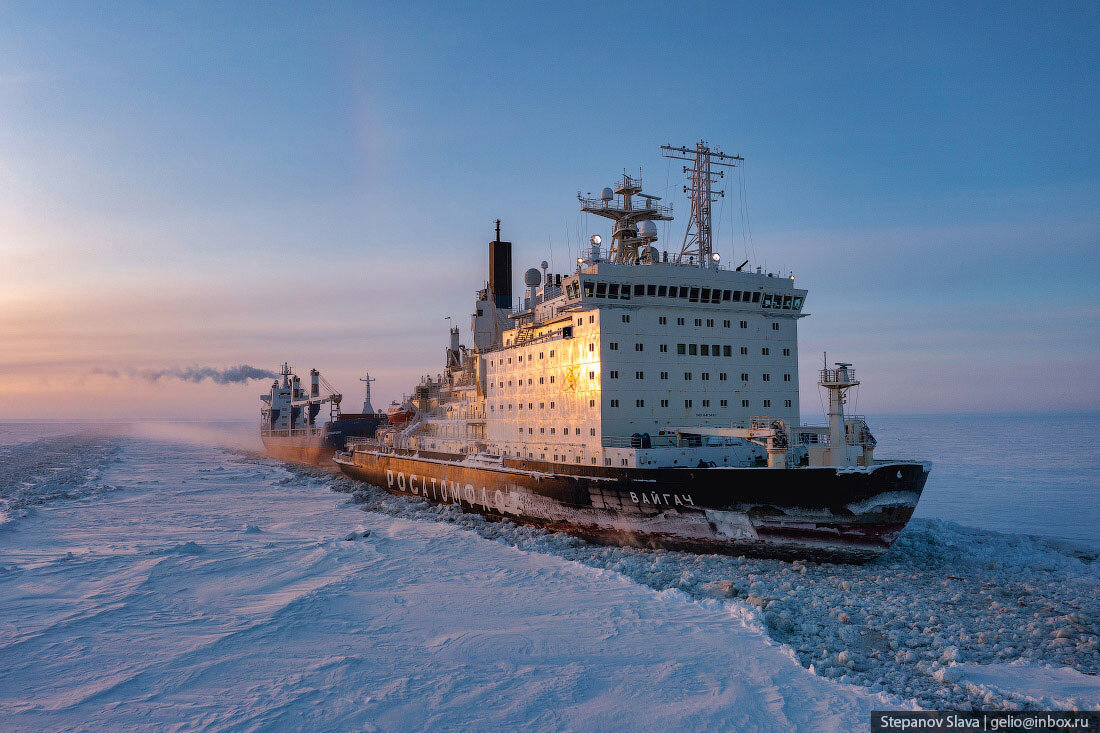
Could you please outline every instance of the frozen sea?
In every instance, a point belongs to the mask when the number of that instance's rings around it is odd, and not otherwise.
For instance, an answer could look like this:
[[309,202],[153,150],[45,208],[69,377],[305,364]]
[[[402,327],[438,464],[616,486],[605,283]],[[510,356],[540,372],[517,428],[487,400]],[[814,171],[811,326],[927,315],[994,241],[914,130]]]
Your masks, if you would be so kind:
[[612,548],[401,499],[325,472],[296,470],[258,456],[252,421],[220,424],[0,423],[0,729],[396,730],[438,728],[837,730],[864,729],[871,709],[916,707],[1100,709],[1100,415],[1068,416],[879,417],[873,421],[882,456],[919,457],[935,465],[917,516],[889,554],[877,562],[856,567]]

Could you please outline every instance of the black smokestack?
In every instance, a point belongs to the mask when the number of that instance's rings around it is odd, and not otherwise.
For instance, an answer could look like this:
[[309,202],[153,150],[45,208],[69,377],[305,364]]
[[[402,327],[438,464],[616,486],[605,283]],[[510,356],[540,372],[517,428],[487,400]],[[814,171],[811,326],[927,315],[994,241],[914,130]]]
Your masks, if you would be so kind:
[[500,241],[500,221],[499,218],[496,222],[496,238],[489,244],[489,291],[497,307],[504,309],[510,309],[512,302],[512,279],[511,242]]

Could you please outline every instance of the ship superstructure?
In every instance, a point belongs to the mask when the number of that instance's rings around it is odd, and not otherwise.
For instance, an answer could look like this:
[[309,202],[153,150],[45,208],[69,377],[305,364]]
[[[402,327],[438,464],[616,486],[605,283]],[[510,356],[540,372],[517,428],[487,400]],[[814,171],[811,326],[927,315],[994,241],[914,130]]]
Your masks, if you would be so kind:
[[[797,327],[808,297],[792,276],[724,265],[713,247],[710,211],[723,170],[741,161],[699,142],[694,148],[663,146],[669,157],[686,160],[692,218],[683,240],[672,253],[659,249],[656,222],[672,220],[672,208],[643,190],[640,180],[627,175],[595,196],[579,196],[581,210],[612,221],[609,246],[596,234],[570,273],[549,273],[547,263],[524,272],[524,295],[512,303],[511,244],[498,235],[490,244],[490,278],[476,299],[470,348],[462,344],[458,328],[452,328],[441,375],[424,377],[407,398],[408,419],[336,458],[345,472],[401,493],[424,495],[403,485],[451,465],[461,473],[459,505],[605,540],[718,551],[804,554],[807,548],[842,559],[864,559],[886,548],[911,514],[928,472],[919,462],[875,462],[875,440],[862,417],[844,414],[847,391],[858,383],[850,364],[824,365],[818,382],[830,395],[829,426],[803,426],[800,421]],[[500,494],[499,507],[464,501],[463,491],[480,483]],[[868,516],[853,522],[859,502],[871,502]],[[453,485],[445,498],[435,499],[456,502]]]

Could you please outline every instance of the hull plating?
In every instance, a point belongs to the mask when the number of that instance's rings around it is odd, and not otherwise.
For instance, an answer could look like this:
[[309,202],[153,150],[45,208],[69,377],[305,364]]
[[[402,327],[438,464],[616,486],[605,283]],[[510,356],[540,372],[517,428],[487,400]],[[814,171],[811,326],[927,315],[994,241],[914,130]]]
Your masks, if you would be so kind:
[[465,510],[574,534],[597,542],[708,553],[743,554],[862,563],[888,550],[911,516],[928,477],[921,463],[883,463],[865,469],[795,468],[606,469],[513,461],[491,467],[470,462],[399,454],[358,451],[335,458],[343,473],[396,494],[456,505]]
[[287,462],[315,466],[331,466],[335,448],[327,444],[326,440],[321,436],[306,438],[271,436],[263,435],[261,439],[269,456]]

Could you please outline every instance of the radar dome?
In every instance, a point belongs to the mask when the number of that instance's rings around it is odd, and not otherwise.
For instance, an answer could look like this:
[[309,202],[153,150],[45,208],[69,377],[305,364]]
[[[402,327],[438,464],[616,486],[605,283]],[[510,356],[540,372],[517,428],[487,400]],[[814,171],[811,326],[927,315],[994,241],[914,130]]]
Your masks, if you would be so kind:
[[600,196],[601,200],[606,201],[611,201],[614,197],[614,193],[612,188],[608,187],[604,187],[601,192]]
[[524,282],[527,287],[535,287],[540,284],[542,279],[540,271],[535,268],[529,268],[524,275]]
[[644,220],[639,223],[638,228],[638,237],[645,239],[657,239],[657,229],[655,223],[650,220]]

